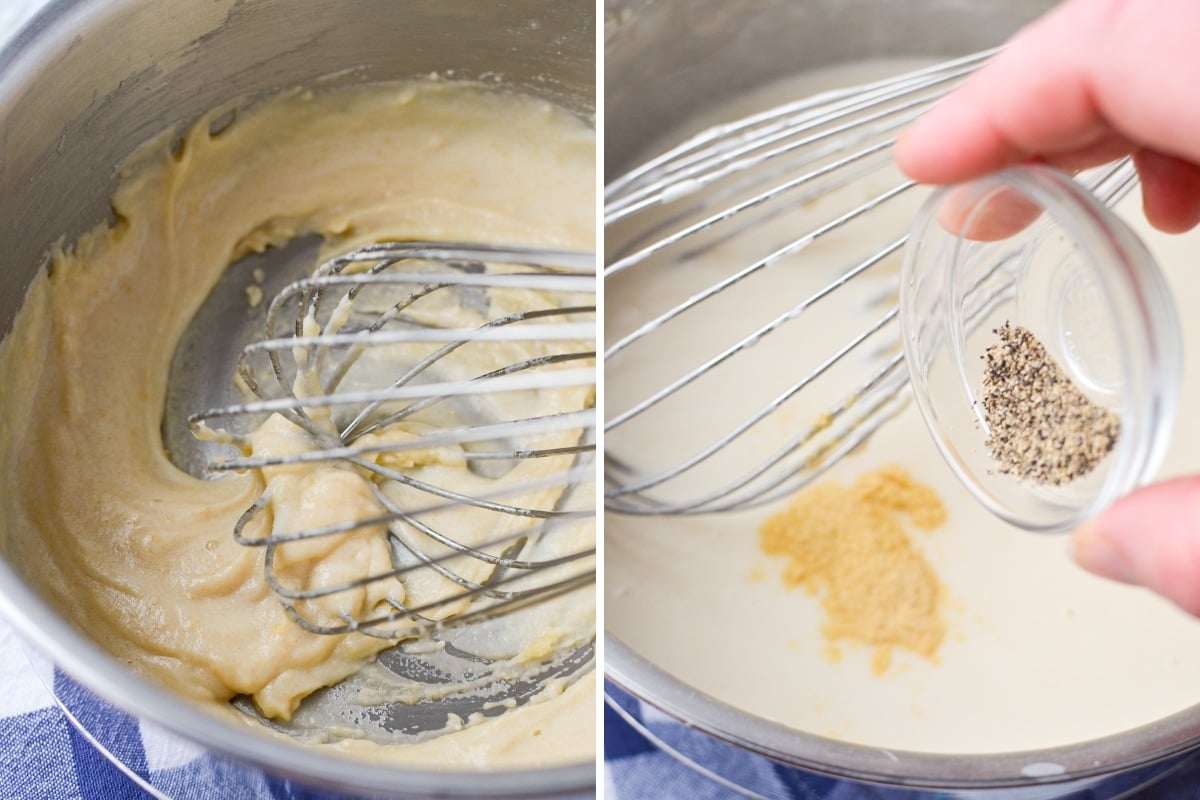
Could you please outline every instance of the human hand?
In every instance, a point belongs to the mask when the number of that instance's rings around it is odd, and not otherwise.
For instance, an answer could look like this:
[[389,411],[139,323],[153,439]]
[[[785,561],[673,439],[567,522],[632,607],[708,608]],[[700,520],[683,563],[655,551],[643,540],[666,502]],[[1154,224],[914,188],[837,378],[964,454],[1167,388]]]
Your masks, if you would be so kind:
[[[1145,215],[1154,226],[1168,232],[1182,232],[1200,223],[1200,3],[1195,0],[1070,0],[1020,32],[994,60],[934,107],[901,136],[894,153],[900,168],[918,181],[956,184],[1016,163],[1038,161],[1074,171],[1130,154],[1140,175]],[[1192,614],[1200,616],[1200,476],[1166,482],[1134,492],[1072,534],[1072,552],[1079,565],[1099,575],[1152,588]]]
[[1163,482],[1135,491],[1074,532],[1071,541],[1071,552],[1077,563],[1093,573],[1118,581],[1147,587],[1167,598],[1191,614],[1200,616],[1200,475]]
[[901,169],[918,181],[941,184],[962,182],[1020,162],[1039,161],[1073,171],[1131,155],[1140,175],[1146,216],[1153,225],[1166,232],[1182,232],[1200,223],[1200,43],[1200,4],[1193,0],[1069,0],[1016,35],[1003,51],[956,91],[934,106],[901,136],[894,153]]

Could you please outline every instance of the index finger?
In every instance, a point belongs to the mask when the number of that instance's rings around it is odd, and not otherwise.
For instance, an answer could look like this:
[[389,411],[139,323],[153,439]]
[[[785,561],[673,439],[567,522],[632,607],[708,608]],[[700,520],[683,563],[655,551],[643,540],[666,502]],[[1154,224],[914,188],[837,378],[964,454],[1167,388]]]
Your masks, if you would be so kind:
[[1134,149],[1129,142],[1186,160],[1200,161],[1200,104],[1194,102],[1196,74],[1200,74],[1200,51],[1194,40],[1200,29],[1200,4],[1188,0],[1071,0],[1019,33],[1000,54],[957,90],[936,104],[901,137],[895,152],[898,165],[914,179],[932,183],[951,183],[966,180],[1018,162],[1033,160],[1089,160],[1097,164]]

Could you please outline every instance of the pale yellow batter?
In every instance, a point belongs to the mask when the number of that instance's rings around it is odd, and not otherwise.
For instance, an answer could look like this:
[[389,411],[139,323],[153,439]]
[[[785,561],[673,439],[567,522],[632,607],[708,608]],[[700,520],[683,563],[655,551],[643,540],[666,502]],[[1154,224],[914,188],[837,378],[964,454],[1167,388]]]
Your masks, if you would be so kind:
[[[205,482],[188,476],[169,463],[159,433],[168,369],[177,339],[226,265],[247,252],[309,232],[322,233],[333,250],[381,239],[465,240],[593,249],[594,133],[587,124],[546,103],[435,81],[318,94],[295,91],[239,113],[233,125],[213,136],[208,129],[220,110],[197,122],[172,152],[164,139],[144,147],[125,167],[112,203],[116,224],[100,227],[53,253],[49,272],[34,281],[10,337],[0,347],[0,371],[7,381],[0,409],[0,467],[10,486],[0,523],[1,546],[69,620],[134,670],[196,701],[220,703],[237,694],[251,695],[266,715],[286,718],[301,698],[356,671],[387,643],[359,635],[321,636],[306,633],[285,617],[278,601],[261,579],[262,551],[234,543],[232,525],[263,488],[257,472]],[[593,757],[594,679],[589,675],[570,686],[553,685],[540,700],[464,731],[389,750],[388,758],[429,764],[518,766],[578,761]],[[333,498],[332,517],[355,495],[354,476],[313,474],[296,496]],[[559,621],[578,632],[592,622],[589,605]]]

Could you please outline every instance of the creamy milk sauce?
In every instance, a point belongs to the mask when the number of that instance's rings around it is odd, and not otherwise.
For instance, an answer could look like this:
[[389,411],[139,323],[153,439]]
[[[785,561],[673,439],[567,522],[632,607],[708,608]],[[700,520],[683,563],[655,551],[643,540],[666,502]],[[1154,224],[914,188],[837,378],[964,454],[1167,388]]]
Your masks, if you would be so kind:
[[[226,265],[241,255],[307,233],[322,233],[333,250],[382,239],[506,242],[588,250],[594,245],[594,134],[588,125],[546,103],[455,84],[430,81],[317,94],[290,92],[251,109],[218,134],[209,132],[221,109],[198,121],[173,152],[164,139],[146,146],[126,166],[112,202],[118,223],[98,228],[53,253],[49,272],[35,279],[11,334],[0,348],[0,371],[6,382],[0,413],[0,467],[9,488],[0,521],[0,541],[10,559],[69,620],[132,669],[191,699],[221,707],[234,694],[250,695],[268,717],[287,718],[306,694],[356,672],[388,642],[363,636],[320,636],[304,632],[288,618],[262,578],[262,551],[235,544],[232,526],[264,485],[257,471],[201,482],[174,468],[164,453],[159,428],[174,344]],[[489,721],[448,719],[449,727],[476,726],[416,744],[369,752],[392,760],[455,766],[526,766],[587,760],[594,752],[594,678],[589,674],[573,685],[554,681],[537,701]],[[348,471],[317,467],[273,473],[274,521],[284,529],[311,523],[288,518],[306,508],[324,515],[315,524],[371,512],[360,478]],[[544,611],[516,662],[534,662],[550,647],[589,637],[594,618],[590,593],[579,592],[578,602],[559,615]],[[336,577],[388,565],[378,538],[335,537],[319,543],[314,567]],[[255,449],[278,452],[297,446],[287,430],[268,424],[255,439]],[[444,486],[468,475],[460,463],[428,465]],[[410,603],[442,590],[416,580],[406,587]]]
[[[946,524],[933,533],[912,535],[946,587],[948,636],[933,661],[897,649],[892,667],[879,677],[871,673],[871,648],[842,642],[840,660],[828,658],[818,599],[781,585],[782,564],[760,553],[756,529],[777,506],[725,515],[678,518],[606,516],[606,628],[631,648],[684,682],[739,709],[802,730],[878,747],[947,753],[992,752],[1048,747],[1119,732],[1186,708],[1200,699],[1200,624],[1149,592],[1092,578],[1069,561],[1064,537],[1032,535],[1004,524],[974,502],[941,458],[912,404],[868,443],[832,469],[828,477],[846,484],[865,471],[896,462],[936,489],[949,511]],[[636,429],[636,437],[609,436],[612,451],[635,440],[648,463],[662,465],[693,451],[718,416],[736,420],[744,395],[759,407],[885,308],[891,272],[843,289],[824,306],[812,308],[781,348],[765,342],[744,354],[690,406]],[[663,328],[653,346],[671,353],[663,362],[617,362],[605,370],[609,417],[683,369],[670,365],[710,357],[721,343],[765,320],[850,265],[863,246],[905,229],[913,206],[877,215],[850,235],[829,240],[776,282],[726,293],[702,326]],[[1176,295],[1188,344],[1180,414],[1163,477],[1199,471],[1200,420],[1188,413],[1200,400],[1200,318],[1185,312],[1200,303],[1200,280],[1193,262],[1200,245],[1200,231],[1176,238],[1154,232],[1143,222],[1136,192],[1119,207],[1157,256]],[[672,270],[635,270],[605,288],[610,341],[664,306],[661,295],[685,296],[748,262],[749,246],[730,244]],[[912,64],[884,63],[833,68],[774,86],[688,125],[688,131],[824,89],[896,73]],[[781,442],[848,393],[874,353],[857,356],[763,425],[762,440]],[[806,210],[770,227],[802,229]],[[737,450],[717,470],[754,462]],[[897,179],[892,174],[860,191],[879,190]]]

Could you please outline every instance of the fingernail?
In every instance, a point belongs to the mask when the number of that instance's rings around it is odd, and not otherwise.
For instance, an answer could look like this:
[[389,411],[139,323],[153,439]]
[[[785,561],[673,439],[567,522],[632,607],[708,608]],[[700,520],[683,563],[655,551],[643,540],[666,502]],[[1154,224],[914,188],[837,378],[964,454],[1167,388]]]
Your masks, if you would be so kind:
[[1125,583],[1133,584],[1137,583],[1130,566],[1095,521],[1090,521],[1074,531],[1070,540],[1070,550],[1073,560],[1086,570],[1102,577]]

